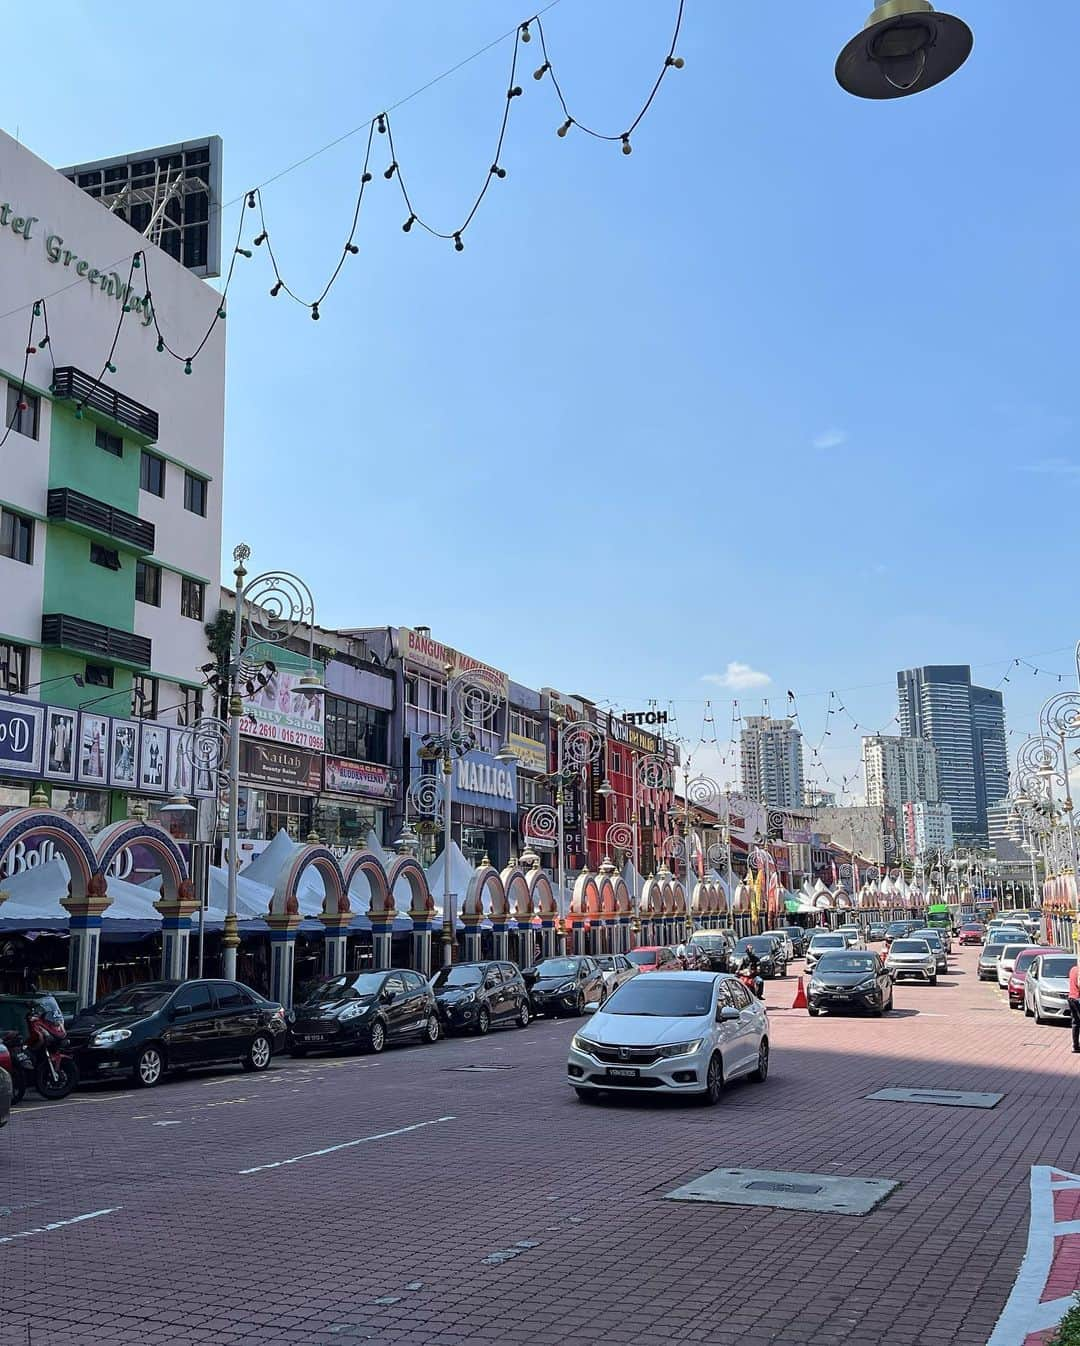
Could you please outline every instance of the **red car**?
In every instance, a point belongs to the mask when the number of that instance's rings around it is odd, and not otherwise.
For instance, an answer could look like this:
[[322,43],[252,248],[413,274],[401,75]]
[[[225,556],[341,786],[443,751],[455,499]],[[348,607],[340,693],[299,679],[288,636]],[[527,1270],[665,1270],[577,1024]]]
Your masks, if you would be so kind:
[[685,970],[683,964],[671,946],[646,946],[632,950],[626,955],[638,968],[640,973],[660,971],[668,972]]
[[1007,988],[1009,1009],[1019,1009],[1024,1008],[1026,975],[1028,968],[1035,957],[1045,954],[1068,954],[1067,950],[1052,948],[1044,945],[1024,947],[1017,955]]
[[962,926],[959,935],[959,941],[961,945],[983,945],[985,933],[982,925],[975,923],[969,923]]

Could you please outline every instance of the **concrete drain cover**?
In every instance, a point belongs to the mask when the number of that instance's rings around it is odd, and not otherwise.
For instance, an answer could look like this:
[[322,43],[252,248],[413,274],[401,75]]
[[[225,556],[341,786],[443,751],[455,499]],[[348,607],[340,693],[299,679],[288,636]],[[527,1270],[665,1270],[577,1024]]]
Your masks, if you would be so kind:
[[714,1170],[665,1195],[665,1199],[681,1201],[778,1208],[798,1211],[845,1215],[863,1215],[869,1213],[898,1187],[898,1182],[884,1179],[865,1179],[792,1172],[730,1168]]
[[514,1069],[514,1066],[506,1064],[476,1064],[445,1068],[448,1073],[478,1073],[498,1071],[506,1071]]
[[995,1107],[1005,1095],[998,1093],[963,1091],[949,1091],[929,1089],[890,1088],[878,1091],[866,1097],[871,1100],[905,1102],[946,1106],[987,1109]]

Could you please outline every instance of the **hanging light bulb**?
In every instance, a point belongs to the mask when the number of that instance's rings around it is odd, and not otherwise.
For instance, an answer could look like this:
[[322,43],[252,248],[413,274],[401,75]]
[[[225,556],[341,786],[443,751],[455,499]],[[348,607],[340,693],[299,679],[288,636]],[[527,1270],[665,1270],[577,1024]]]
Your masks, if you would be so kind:
[[165,349],[165,344],[162,338],[159,336],[156,347],[157,353],[163,353]]
[[248,192],[247,199],[247,208],[254,209],[256,205],[255,193],[253,190]]
[[453,236],[455,249],[457,251],[463,251],[464,246],[460,232],[456,232]]
[[550,70],[550,63],[545,61],[541,66],[534,71],[533,78],[538,81],[542,79],[545,74]]
[[393,161],[384,172],[383,177],[388,180],[392,179],[397,166],[396,161]]
[[621,137],[622,143],[622,152],[624,155],[628,155],[632,153],[632,147],[629,138],[628,132]]
[[385,114],[379,114],[377,118],[377,129],[380,134],[386,134],[386,127]]
[[402,230],[407,233],[411,231],[414,221],[415,223],[416,218],[415,214],[411,214],[402,226]]
[[261,246],[266,240],[268,236],[266,231],[264,230],[254,238],[253,242],[255,246]]
[[569,118],[557,129],[557,134],[560,138],[564,138],[573,124],[573,118]]
[[106,369],[109,373],[114,374],[116,373],[116,366],[111,360],[106,362]]
[[522,42],[527,43],[531,41],[531,34],[528,20],[520,25],[520,38]]
[[279,280],[271,287],[270,292],[271,297],[277,297],[282,288],[282,282]]
[[254,255],[251,250],[238,246],[235,250],[237,254],[249,259]]
[[225,320],[226,316],[226,310],[222,305],[217,311],[217,318],[221,320]]
[[508,91],[507,97],[510,99],[522,95],[523,91],[521,86],[513,86]]
[[358,254],[359,250],[358,246],[351,242],[347,242],[345,246],[345,251],[352,255]]
[[35,301],[33,307],[33,317],[41,317],[41,301]]
[[507,171],[497,164],[493,164],[490,170],[491,174],[501,179],[507,178]]
[[46,334],[40,338],[38,342],[39,348],[44,348],[50,343],[50,338],[48,334]]
[[30,356],[36,354],[37,348],[32,345],[26,347],[26,355]]
[[311,319],[317,321],[320,317],[319,306],[318,302],[313,302],[311,305]]
[[186,375],[191,375],[192,371],[192,363],[190,359],[185,360],[184,373]]
[[973,36],[969,27],[960,19],[948,14],[935,12],[928,0],[881,0],[860,33],[847,43],[837,60],[835,74],[840,86],[853,95],[873,99],[896,98],[919,92],[945,80],[965,62],[973,47]]
[[133,257],[132,264],[134,269],[141,269],[141,253],[136,252]]
[[361,184],[365,185],[373,180],[372,172],[366,171],[362,175]]

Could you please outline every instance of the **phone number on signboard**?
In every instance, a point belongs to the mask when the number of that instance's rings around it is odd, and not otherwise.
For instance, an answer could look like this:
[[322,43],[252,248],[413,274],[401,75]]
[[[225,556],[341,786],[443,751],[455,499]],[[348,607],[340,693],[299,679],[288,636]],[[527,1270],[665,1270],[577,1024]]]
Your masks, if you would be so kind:
[[241,725],[241,732],[248,736],[299,747],[322,751],[324,747],[324,736],[288,728],[284,726],[260,723],[253,720],[244,720]]

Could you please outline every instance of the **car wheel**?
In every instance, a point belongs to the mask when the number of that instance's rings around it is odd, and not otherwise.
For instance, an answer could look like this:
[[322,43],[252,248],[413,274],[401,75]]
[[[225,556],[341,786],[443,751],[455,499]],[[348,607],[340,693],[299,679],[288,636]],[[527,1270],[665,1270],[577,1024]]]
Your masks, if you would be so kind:
[[1030,1008],[1025,999],[1024,1008],[1024,1012],[1026,1017],[1033,1017],[1034,1011]]
[[932,986],[936,986],[938,981],[937,975],[935,972],[929,979],[929,984]]
[[719,1053],[714,1053],[709,1062],[706,1078],[706,1086],[700,1100],[706,1105],[714,1105],[719,1102],[723,1091],[724,1081],[722,1061]]
[[1040,1004],[1036,998],[1035,1004],[1034,1017],[1037,1024],[1044,1025],[1048,1022],[1047,1018],[1042,1014]]
[[817,1017],[821,1012],[819,1008],[808,1004],[807,1009],[808,1015],[811,1017]]
[[154,1045],[144,1048],[137,1058],[134,1069],[134,1080],[137,1086],[145,1088],[155,1087],[160,1082],[165,1070],[164,1059],[160,1049]]
[[529,1006],[527,1002],[522,1002],[515,1021],[518,1028],[526,1028],[529,1024],[531,1020],[531,1016]]
[[583,991],[579,991],[576,998],[573,1012],[576,1017],[580,1017],[584,1015],[585,1011],[585,1000]]
[[367,1049],[373,1053],[381,1053],[386,1045],[386,1032],[384,1026],[380,1021],[376,1020],[372,1025],[369,1034]]
[[438,1042],[442,1035],[442,1028],[441,1023],[437,1015],[432,1013],[428,1018],[422,1031],[421,1040],[425,1043],[432,1044]]
[[272,1043],[265,1034],[258,1034],[252,1041],[241,1063],[244,1070],[251,1072],[260,1072],[266,1070],[270,1065],[273,1053]]
[[763,1037],[759,1046],[757,1067],[750,1075],[751,1080],[758,1083],[764,1083],[768,1077],[770,1053],[768,1039]]
[[481,1036],[485,1035],[489,1032],[491,1024],[490,1013],[487,1007],[481,1007],[477,1018],[476,1029],[477,1034]]
[[308,1053],[308,1049],[306,1046],[298,1045],[293,1045],[290,1050],[290,1054],[293,1058],[300,1059],[306,1057]]

